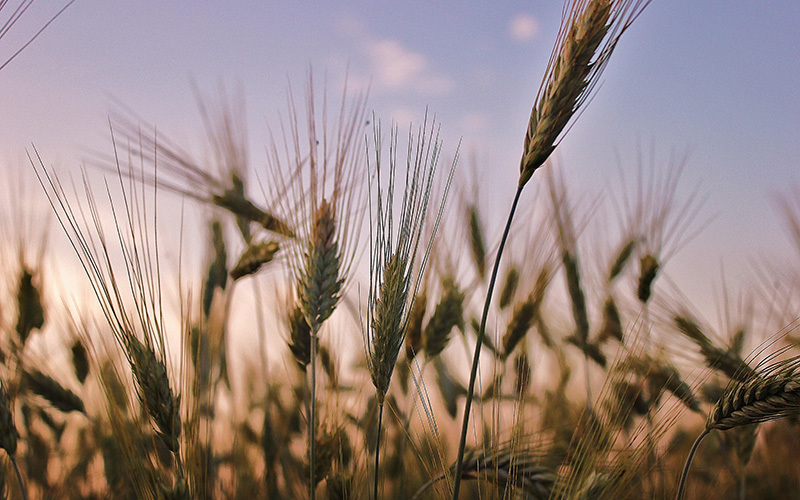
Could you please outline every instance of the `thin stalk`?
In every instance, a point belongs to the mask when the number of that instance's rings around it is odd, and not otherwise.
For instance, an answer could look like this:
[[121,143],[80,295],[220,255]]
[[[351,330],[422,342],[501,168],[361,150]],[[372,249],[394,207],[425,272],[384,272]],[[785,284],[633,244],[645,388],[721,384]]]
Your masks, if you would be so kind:
[[745,469],[743,466],[740,472],[739,483],[739,500],[746,500],[746,476]]
[[681,475],[678,492],[676,498],[678,500],[682,500],[685,489],[685,485],[692,460],[703,438],[710,432],[706,428],[698,437],[694,443],[689,453]]
[[409,500],[417,500],[421,498],[423,493],[425,492],[437,482],[441,480],[445,479],[445,475],[443,474],[431,479],[421,486],[417,491]]
[[382,420],[384,404],[380,402],[378,415],[376,445],[375,456],[374,485],[374,489],[373,500],[378,500],[379,475],[380,443],[382,424]]
[[459,493],[467,433],[469,425],[469,420],[481,350],[484,339],[486,326],[490,304],[498,273],[501,257],[509,234],[512,221],[519,201],[523,186],[518,186],[509,214],[496,257],[484,306],[480,328],[478,334],[473,358],[468,391],[466,398],[465,407],[455,472],[452,500],[457,500]]
[[316,366],[317,344],[317,336],[319,327],[315,325],[312,330],[311,335],[311,358],[310,362],[311,366],[311,380],[310,387],[311,389],[309,419],[309,461],[310,473],[309,500],[315,500],[315,492],[316,488],[315,475],[315,449],[316,427]]
[[10,461],[11,461],[17,478],[20,486],[21,493],[23,500],[28,500],[28,493],[19,468],[16,460],[13,455],[9,455]]
[[[421,391],[418,384],[415,382],[416,390],[412,393],[412,397],[403,424],[403,432],[405,437],[402,441],[398,455],[400,457],[400,474],[401,478],[405,470],[405,464],[404,459],[410,437],[410,427],[418,393],[422,399]],[[405,499],[405,493],[406,481],[400,481],[399,489],[394,498]],[[422,378],[422,374],[429,361],[427,357],[419,369],[420,377],[420,381]],[[413,365],[410,368],[413,378]],[[413,362],[418,365],[416,357]]]

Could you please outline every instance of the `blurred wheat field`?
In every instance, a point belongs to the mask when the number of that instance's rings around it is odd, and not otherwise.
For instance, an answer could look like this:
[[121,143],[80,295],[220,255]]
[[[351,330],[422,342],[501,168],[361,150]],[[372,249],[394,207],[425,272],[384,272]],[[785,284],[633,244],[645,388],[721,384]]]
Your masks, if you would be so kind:
[[[638,177],[618,179],[610,192],[575,194],[552,154],[595,93],[599,79],[626,31],[650,2],[640,0],[574,0],[565,4],[562,23],[524,131],[518,180],[507,220],[493,220],[477,173],[486,167],[441,139],[442,125],[423,106],[416,123],[384,123],[369,109],[367,90],[350,89],[335,97],[308,72],[305,88],[287,88],[287,110],[266,139],[268,165],[250,164],[244,101],[230,95],[198,99],[209,155],[195,155],[130,110],[121,108],[111,116],[109,150],[89,157],[79,176],[49,166],[48,152],[29,148],[29,164],[6,172],[0,261],[6,271],[0,287],[0,492],[3,498],[128,499],[361,499],[544,499],[799,498],[800,382],[796,270],[757,265],[759,279],[743,292],[723,288],[718,297],[720,321],[691,303],[669,277],[669,263],[711,220],[701,192],[680,182],[687,158],[637,159]],[[800,251],[800,192],[786,191],[780,201],[786,229]],[[79,262],[80,276],[63,276],[67,259]],[[50,242],[63,234],[71,245],[68,255]],[[25,200],[39,195],[48,210],[30,209]],[[203,221],[196,232],[187,218]]]

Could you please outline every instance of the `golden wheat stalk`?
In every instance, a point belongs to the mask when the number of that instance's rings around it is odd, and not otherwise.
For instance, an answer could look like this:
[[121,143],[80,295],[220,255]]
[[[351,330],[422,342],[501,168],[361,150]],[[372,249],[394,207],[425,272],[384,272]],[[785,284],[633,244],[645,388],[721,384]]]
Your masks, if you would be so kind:
[[[426,118],[416,137],[409,135],[408,161],[411,169],[407,174],[398,226],[394,229],[395,211],[393,205],[397,169],[397,129],[393,128],[391,136],[387,191],[379,184],[377,188],[377,211],[375,223],[371,224],[370,257],[371,280],[367,321],[364,335],[369,370],[381,403],[387,392],[395,363],[406,334],[410,316],[427,262],[432,242],[438,226],[457,159],[453,161],[432,234],[418,259],[434,176],[439,159],[441,144],[438,138],[438,127],[435,122],[429,126]],[[377,179],[382,179],[383,171],[380,137],[380,126],[376,125],[374,135]]]

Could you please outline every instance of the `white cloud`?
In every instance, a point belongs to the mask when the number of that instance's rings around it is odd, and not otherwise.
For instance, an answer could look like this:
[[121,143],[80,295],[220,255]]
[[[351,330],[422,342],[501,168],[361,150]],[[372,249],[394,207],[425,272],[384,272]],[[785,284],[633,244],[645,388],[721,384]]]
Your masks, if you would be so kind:
[[509,33],[514,40],[521,42],[529,40],[535,37],[539,30],[538,22],[536,20],[531,14],[519,14],[512,19],[509,26]]
[[394,90],[411,90],[425,94],[439,94],[449,92],[454,86],[454,82],[449,78],[435,71],[425,55],[411,50],[402,45],[399,41],[390,39],[381,39],[366,42],[363,47],[370,61],[374,84],[379,88]]
[[386,38],[376,38],[369,33],[365,25],[355,18],[341,18],[335,25],[335,29],[341,37],[351,40],[366,59],[366,67],[351,72],[351,83],[369,84],[374,93],[410,91],[426,95],[436,95],[448,93],[455,87],[455,82],[448,76],[438,71],[425,54],[410,49],[399,40]]
[[427,62],[423,55],[406,50],[399,42],[392,40],[381,40],[370,44],[367,49],[375,72],[375,77],[379,83],[392,87],[403,87],[413,83],[426,68]]

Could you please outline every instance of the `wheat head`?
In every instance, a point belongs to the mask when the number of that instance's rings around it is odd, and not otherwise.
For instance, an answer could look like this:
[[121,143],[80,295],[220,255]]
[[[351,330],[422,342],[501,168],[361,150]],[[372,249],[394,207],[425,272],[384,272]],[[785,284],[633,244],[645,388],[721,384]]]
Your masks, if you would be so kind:
[[547,159],[555,148],[563,131],[590,95],[621,35],[646,5],[648,1],[628,0],[577,0],[565,9],[565,14],[557,42],[551,55],[550,61],[536,98],[525,137],[520,169],[519,187],[524,186],[535,172]]
[[797,357],[777,362],[740,381],[732,382],[715,405],[706,422],[706,430],[725,430],[745,425],[773,420],[800,414],[800,358]]

